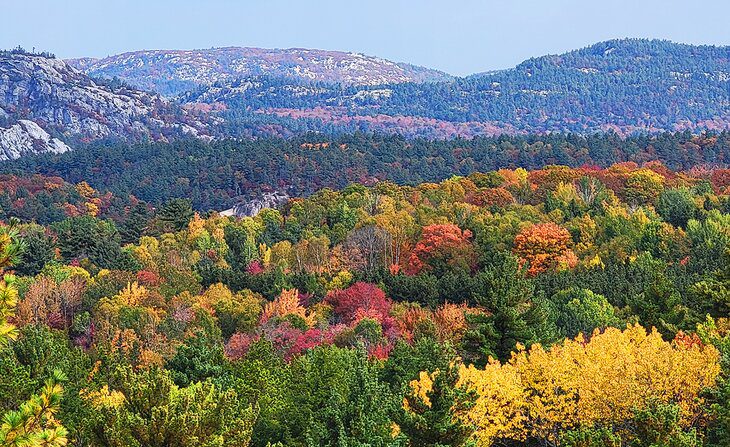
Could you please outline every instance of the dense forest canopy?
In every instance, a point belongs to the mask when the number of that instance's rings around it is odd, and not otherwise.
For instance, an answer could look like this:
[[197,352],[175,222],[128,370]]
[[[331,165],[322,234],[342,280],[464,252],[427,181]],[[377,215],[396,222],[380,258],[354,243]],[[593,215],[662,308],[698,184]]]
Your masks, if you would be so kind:
[[529,59],[513,68],[459,78],[429,69],[350,52],[303,49],[226,48],[136,51],[103,58],[58,59],[51,53],[19,48],[0,52],[0,447],[730,447],[730,48],[622,38],[566,53]]
[[688,170],[698,166],[727,167],[730,162],[730,132],[693,134],[688,131],[622,138],[614,133],[584,135],[568,134],[487,137],[445,140],[408,139],[395,135],[354,133],[335,137],[313,134],[288,139],[266,138],[251,140],[222,140],[209,143],[196,140],[130,145],[121,143],[95,144],[65,154],[30,156],[0,165],[0,172],[22,176],[35,173],[62,178],[72,183],[87,182],[96,189],[122,197],[130,196],[157,205],[172,198],[189,198],[198,211],[225,210],[241,198],[248,198],[266,190],[285,190],[294,195],[308,195],[324,187],[341,188],[353,182],[369,184],[381,179],[409,185],[443,180],[455,175],[468,175],[472,172],[521,167],[534,170],[553,163],[575,167],[588,166],[606,167],[616,163],[628,161],[641,164],[658,159],[672,170]]
[[[658,161],[575,167],[555,165],[537,169],[510,168],[450,176],[443,181],[418,183],[417,175],[438,175],[439,171],[412,174],[413,186],[381,181],[320,190],[244,219],[195,212],[190,200],[174,198],[153,207],[129,194],[128,184],[113,192],[91,187],[107,174],[102,163],[74,167],[73,158],[57,157],[13,165],[68,169],[76,175],[90,173],[89,182],[38,175],[0,177],[4,226],[0,226],[0,265],[6,274],[0,285],[0,410],[5,416],[0,433],[2,445],[157,446],[364,446],[728,446],[730,350],[730,172],[726,169],[699,168],[678,173]],[[637,141],[713,148],[723,136],[685,137],[681,134]],[[375,137],[357,136],[337,144],[360,144],[376,150]],[[209,147],[236,153],[232,141]],[[329,147],[305,148],[312,153],[346,151]],[[422,142],[419,149],[462,142]],[[554,136],[551,142],[593,141]],[[273,150],[283,140],[270,140],[261,147]],[[501,139],[490,143],[512,145],[515,140]],[[99,146],[93,150],[112,155],[109,147]]]

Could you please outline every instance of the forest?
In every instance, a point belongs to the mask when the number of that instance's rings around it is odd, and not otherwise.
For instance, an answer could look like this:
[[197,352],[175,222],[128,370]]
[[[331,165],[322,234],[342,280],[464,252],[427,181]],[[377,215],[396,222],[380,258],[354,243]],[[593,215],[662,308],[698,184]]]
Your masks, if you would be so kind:
[[[0,287],[0,446],[297,446],[722,447],[730,444],[730,171],[710,163],[728,161],[728,134],[638,136],[619,143],[610,136],[548,136],[426,142],[357,134],[333,140],[256,141],[132,146],[125,153],[103,144],[68,154],[25,159],[4,166],[0,182],[0,265],[5,275]],[[223,217],[214,210],[249,187],[292,188],[299,195],[281,206],[246,218]],[[146,153],[160,150],[159,164],[146,164]],[[361,170],[349,171],[347,160],[363,161]],[[266,164],[286,159],[278,171]],[[308,176],[296,177],[297,169],[312,169]]]
[[[408,139],[401,136],[357,132],[333,137],[315,133],[290,138],[224,139],[208,143],[194,139],[162,143],[131,144],[116,142],[101,142],[82,146],[65,154],[27,156],[0,165],[0,174],[12,175],[25,181],[34,174],[61,178],[74,184],[85,182],[104,193],[110,192],[120,201],[139,200],[157,206],[173,198],[190,198],[195,210],[202,212],[227,209],[239,201],[255,197],[263,191],[282,190],[294,196],[307,196],[323,188],[341,189],[354,182],[367,185],[383,180],[408,185],[441,181],[453,176],[509,168],[539,169],[547,165],[564,165],[572,167],[607,167],[615,163],[632,162],[640,164],[658,160],[672,170],[721,168],[730,165],[730,131],[695,134],[686,131],[655,134],[638,134],[624,139],[616,133],[523,135],[444,140]],[[11,217],[6,201],[22,198],[25,212],[21,217],[35,217],[39,223],[46,223],[57,218],[46,214],[50,201],[57,200],[44,194],[37,197],[23,188],[0,189],[0,214],[0,218]]]

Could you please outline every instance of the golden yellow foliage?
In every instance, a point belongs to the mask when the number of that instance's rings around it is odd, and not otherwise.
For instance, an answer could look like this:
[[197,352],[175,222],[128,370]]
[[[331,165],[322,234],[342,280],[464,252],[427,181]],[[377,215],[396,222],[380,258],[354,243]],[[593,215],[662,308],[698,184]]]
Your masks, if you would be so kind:
[[86,199],[88,199],[92,198],[95,193],[95,191],[87,182],[83,181],[76,185],[77,192],[83,197]]
[[114,299],[118,303],[122,305],[129,306],[136,306],[140,304],[145,297],[147,293],[147,291],[144,286],[140,285],[136,282],[131,282],[133,283],[128,283],[126,287],[120,291]]
[[[509,362],[501,364],[493,359],[484,369],[461,366],[459,385],[474,391],[478,397],[475,405],[464,414],[456,415],[478,427],[476,434],[478,445],[489,446],[497,438],[523,440],[529,437],[555,442],[559,431],[567,428],[600,424],[605,426],[618,425],[632,418],[636,410],[645,408],[651,400],[676,403],[682,410],[681,423],[687,425],[700,414],[702,403],[700,392],[707,387],[713,386],[720,372],[719,353],[713,346],[700,343],[672,343],[664,341],[656,330],[648,332],[637,324],[622,330],[611,328],[602,333],[596,332],[587,343],[581,336],[546,350],[538,345],[515,352]],[[410,385],[415,391],[425,393],[433,378],[423,372],[420,378]]]
[[286,290],[285,288],[275,300],[266,304],[261,319],[263,323],[274,317],[284,317],[288,315],[295,315],[300,317],[311,327],[316,321],[315,315],[307,311],[299,302],[299,293],[297,289]]
[[88,391],[84,389],[80,390],[79,395],[88,402],[96,409],[109,408],[117,408],[123,405],[126,399],[123,393],[115,390],[110,391],[108,385],[104,385],[99,391]]

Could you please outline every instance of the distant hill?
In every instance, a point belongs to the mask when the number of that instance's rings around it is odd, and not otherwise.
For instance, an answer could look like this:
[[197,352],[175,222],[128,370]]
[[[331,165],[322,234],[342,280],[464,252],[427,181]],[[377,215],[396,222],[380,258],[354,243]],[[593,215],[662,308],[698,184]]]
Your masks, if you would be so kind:
[[162,141],[187,135],[207,135],[209,124],[162,97],[119,84],[94,80],[60,60],[49,56],[16,51],[0,52],[0,160],[16,158],[29,153],[48,152],[66,152],[71,144],[104,139],[131,141],[149,140]]
[[539,57],[528,60],[514,68],[436,83],[404,83],[375,86],[354,86],[335,88],[326,85],[296,84],[280,79],[252,79],[222,83],[189,94],[185,100],[193,103],[220,104],[235,112],[253,109],[285,127],[318,130],[344,126],[347,130],[392,131],[412,136],[444,137],[481,135],[508,132],[588,132],[614,130],[624,134],[639,131],[698,129],[726,129],[730,124],[730,47],[694,46],[656,40],[624,39],[604,42],[564,54]]
[[308,49],[272,49],[229,47],[201,50],[155,50],[130,52],[100,59],[84,58],[68,60],[70,64],[92,76],[112,78],[116,77],[134,86],[168,95],[174,95],[201,85],[206,85],[254,76],[266,76],[283,78],[293,81],[339,83],[349,85],[372,85],[411,82],[427,82],[450,80],[451,76],[439,71],[402,63],[398,63],[357,53]]
[[588,133],[612,131],[624,136],[637,132],[720,129],[730,129],[730,47],[696,46],[657,40],[625,39],[607,41],[567,53],[532,58],[511,69],[481,73],[457,79],[440,72],[352,53],[301,49],[279,50],[236,48],[188,51],[142,51],[101,59],[58,60],[47,54],[32,54],[21,51],[0,52],[0,160],[41,152],[64,152],[78,144],[105,139],[128,141],[165,141],[188,135],[209,138],[289,137],[312,131],[336,135],[356,131],[377,132],[435,139],[555,132]]

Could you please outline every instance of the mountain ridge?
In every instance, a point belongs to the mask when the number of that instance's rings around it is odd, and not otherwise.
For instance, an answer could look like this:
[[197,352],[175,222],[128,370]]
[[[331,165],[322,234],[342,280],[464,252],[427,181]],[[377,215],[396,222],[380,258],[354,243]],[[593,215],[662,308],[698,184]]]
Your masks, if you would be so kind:
[[231,46],[207,49],[181,50],[142,50],[127,52],[102,58],[87,58],[67,59],[68,63],[92,76],[117,77],[134,86],[172,96],[201,85],[211,85],[218,82],[259,75],[270,75],[300,81],[339,83],[350,85],[372,85],[405,82],[428,82],[452,79],[450,75],[436,70],[405,63],[393,62],[386,59],[354,52],[300,48],[274,49]]
[[[314,131],[339,125],[350,131],[397,131],[416,137],[406,125],[392,127],[391,120],[432,120],[437,131],[425,134],[435,138],[468,137],[483,134],[480,125],[487,124],[490,129],[511,127],[517,132],[579,132],[616,131],[621,133],[708,129],[726,129],[730,127],[730,47],[699,46],[647,39],[618,39],[599,43],[571,52],[528,59],[511,69],[435,83],[406,83],[377,86],[351,86],[345,90],[325,87],[293,86],[276,81],[260,82],[260,88],[238,89],[235,84],[212,86],[193,95],[192,101],[219,104],[237,111],[255,109],[262,115],[291,116],[307,116],[292,123]],[[455,123],[478,123],[473,130],[452,130]],[[384,122],[375,117],[387,117]]]
[[[730,129],[730,46],[677,44],[669,41],[644,39],[613,39],[561,54],[530,58],[512,68],[445,80],[430,77],[436,72],[368,56],[351,59],[353,53],[300,49],[280,50],[246,49],[256,63],[239,69],[252,74],[241,77],[231,67],[242,62],[239,46],[213,50],[143,51],[127,53],[120,59],[77,59],[71,63],[86,70],[78,70],[65,61],[35,54],[0,53],[0,124],[5,136],[2,150],[9,157],[58,150],[108,138],[131,142],[143,140],[166,141],[184,136],[208,138],[253,138],[272,135],[288,137],[311,131],[330,134],[361,132],[400,134],[408,138],[440,139],[504,134],[616,132],[622,136],[638,132],[721,130]],[[173,98],[140,90],[126,79],[98,77],[94,67],[105,67],[115,74],[140,65],[146,81],[157,80],[167,89],[190,87],[180,73],[195,80],[201,71],[211,75]],[[26,125],[17,126],[20,119],[35,123],[48,137]],[[381,77],[395,73],[397,83],[379,84]],[[318,71],[304,71],[301,60],[314,63]],[[199,56],[204,63],[201,67],[184,71]],[[263,68],[259,63],[268,57],[277,62]],[[152,55],[146,65],[139,55]],[[371,65],[380,71],[367,74]],[[343,72],[351,82],[343,84]]]

